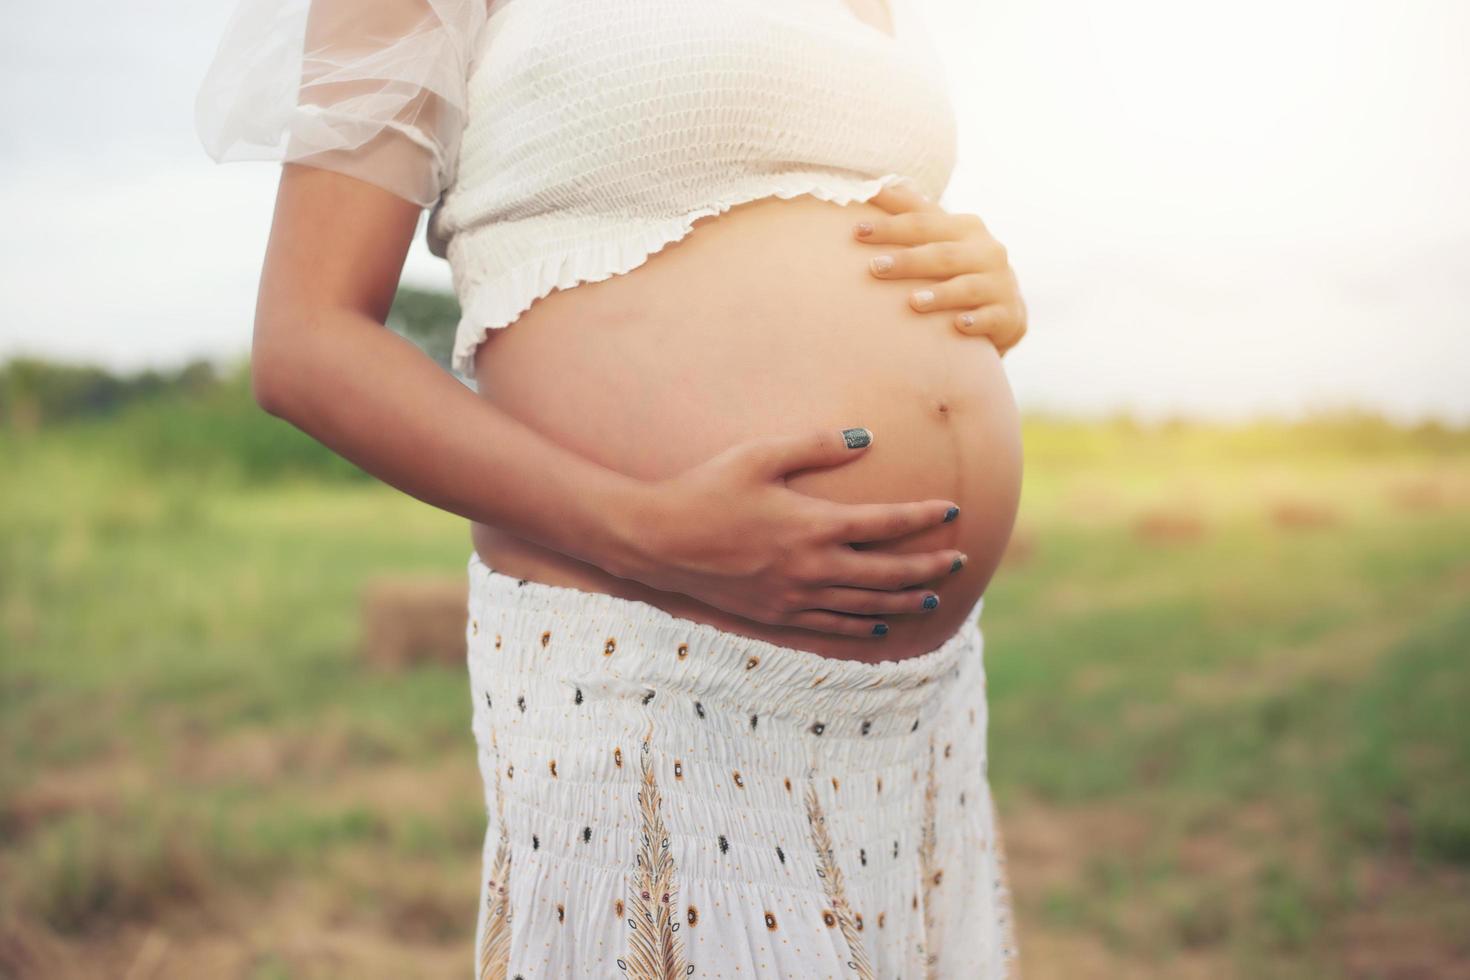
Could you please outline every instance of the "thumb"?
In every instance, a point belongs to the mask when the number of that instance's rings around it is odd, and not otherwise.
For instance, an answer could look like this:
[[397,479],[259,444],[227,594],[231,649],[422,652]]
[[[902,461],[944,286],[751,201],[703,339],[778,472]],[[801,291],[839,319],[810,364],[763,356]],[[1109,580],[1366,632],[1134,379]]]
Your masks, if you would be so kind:
[[842,429],[824,428],[801,434],[773,437],[765,442],[760,458],[760,467],[769,477],[774,477],[805,468],[837,465],[853,459],[870,445],[873,437],[871,431],[862,426]]

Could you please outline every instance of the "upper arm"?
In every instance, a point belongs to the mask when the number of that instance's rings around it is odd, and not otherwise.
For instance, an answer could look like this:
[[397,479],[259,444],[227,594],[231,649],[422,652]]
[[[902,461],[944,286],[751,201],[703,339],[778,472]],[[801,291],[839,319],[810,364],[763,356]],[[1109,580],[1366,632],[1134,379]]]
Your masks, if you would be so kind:
[[324,305],[346,306],[381,320],[386,315],[420,212],[433,205],[454,177],[466,103],[466,81],[486,16],[487,0],[240,0],[198,93],[195,126],[206,149],[215,160],[276,160],[284,163],[261,287],[257,325]]
[[348,309],[382,323],[387,317],[421,211],[420,206],[373,184],[334,170],[288,162],[282,167],[270,234],[263,265],[256,315],[257,340],[267,339],[267,332],[284,325],[293,330],[321,309]]

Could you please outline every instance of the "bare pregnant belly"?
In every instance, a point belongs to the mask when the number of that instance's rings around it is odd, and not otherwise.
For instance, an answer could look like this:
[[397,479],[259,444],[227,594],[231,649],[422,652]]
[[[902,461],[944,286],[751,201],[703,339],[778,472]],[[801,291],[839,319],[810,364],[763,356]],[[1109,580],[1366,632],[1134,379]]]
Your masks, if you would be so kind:
[[849,637],[751,621],[678,594],[655,590],[485,525],[473,526],[475,549],[489,567],[516,577],[642,600],[683,618],[828,656],[869,661],[907,658],[934,649],[957,630],[993,575],[1012,529],[1022,480],[1018,414],[998,356],[990,342],[956,332],[953,310],[918,314],[906,302],[922,280],[878,280],[864,266],[883,248],[853,240],[850,227],[864,215],[885,213],[872,204],[835,205],[806,196],[788,200],[765,198],[698,221],[692,233],[627,274],[549,294],[505,330],[494,331],[478,353],[476,377],[482,396],[541,434],[611,469],[645,479],[665,478],[755,436],[864,425],[874,432],[872,448],[851,463],[791,476],[793,490],[843,502],[887,502],[947,497],[962,507],[958,520],[910,536],[862,546],[896,553],[955,546],[969,556],[964,570],[929,583],[941,599],[937,611],[883,616],[891,627],[887,637]]

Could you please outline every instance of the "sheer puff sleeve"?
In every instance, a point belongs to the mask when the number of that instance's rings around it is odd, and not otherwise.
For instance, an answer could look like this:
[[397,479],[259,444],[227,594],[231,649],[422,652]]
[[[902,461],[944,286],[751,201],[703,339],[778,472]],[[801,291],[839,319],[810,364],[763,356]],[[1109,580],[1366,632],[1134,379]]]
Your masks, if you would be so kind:
[[432,207],[454,176],[466,105],[466,83],[487,14],[488,0],[239,0],[196,97],[196,131],[208,154],[217,161],[270,160],[308,164],[368,181],[424,208]]

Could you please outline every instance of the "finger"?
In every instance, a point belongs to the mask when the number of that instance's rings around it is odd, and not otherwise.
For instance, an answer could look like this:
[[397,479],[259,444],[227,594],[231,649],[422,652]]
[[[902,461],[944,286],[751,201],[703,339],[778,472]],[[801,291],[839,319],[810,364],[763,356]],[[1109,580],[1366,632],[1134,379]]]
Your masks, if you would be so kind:
[[1006,268],[991,263],[991,252],[981,242],[944,240],[887,250],[869,258],[869,269],[877,278],[892,279],[927,277],[947,278],[962,274],[996,272]]
[[748,447],[757,469],[772,478],[805,468],[836,465],[854,458],[872,444],[872,431],[864,427],[856,426],[843,429],[826,427],[799,434],[774,436],[758,440]]
[[973,273],[958,276],[943,281],[931,283],[910,292],[908,299],[911,306],[918,311],[925,312],[944,309],[960,309],[971,310],[984,306],[999,306],[1008,310],[1002,305],[1010,293],[1003,280],[993,274]]
[[855,222],[852,229],[854,237],[860,241],[872,244],[892,243],[903,244],[918,244],[926,241],[949,240],[974,241],[992,249],[1003,248],[977,215],[965,213],[954,214],[940,210],[931,212],[901,212],[895,215],[867,215]]
[[953,522],[959,515],[959,507],[951,501],[936,499],[918,502],[849,504],[843,503],[830,505],[830,539],[839,543],[883,541],[930,528],[938,524]]
[[964,311],[955,317],[955,328],[967,336],[987,337],[995,344],[998,350],[1008,349],[1016,344],[1025,330],[1024,320],[1019,317],[1018,312],[1007,304],[992,304],[975,309]]
[[930,588],[916,588],[894,591],[837,587],[828,587],[815,591],[809,600],[810,608],[850,614],[872,615],[926,613],[937,609],[940,603],[939,596]]
[[967,561],[966,555],[955,549],[942,549],[937,551],[897,554],[867,550],[845,549],[848,554],[835,556],[828,564],[831,570],[827,584],[843,587],[892,591],[906,589],[959,571]]
[[[866,217],[854,224],[854,235],[862,242],[916,245],[936,241],[958,241],[972,238],[987,244],[994,241],[987,233],[976,231],[972,216],[950,214],[943,211],[918,211],[889,216]],[[871,226],[870,232],[861,235],[863,224]]]
[[904,176],[887,185],[868,200],[891,214],[918,211],[943,211],[936,201],[924,192],[923,188],[911,177]]
[[851,616],[820,610],[809,610],[793,614],[783,621],[783,625],[790,625],[822,632],[853,636],[868,636],[880,639],[888,633],[888,625],[880,620]]

